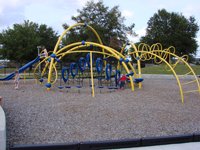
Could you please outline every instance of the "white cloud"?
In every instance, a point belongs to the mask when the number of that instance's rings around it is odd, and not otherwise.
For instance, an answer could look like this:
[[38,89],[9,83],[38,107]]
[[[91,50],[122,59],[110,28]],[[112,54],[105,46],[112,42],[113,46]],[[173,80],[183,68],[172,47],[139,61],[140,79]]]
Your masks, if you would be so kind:
[[183,11],[183,15],[187,16],[185,17],[194,16],[194,14],[199,14],[200,12],[200,5],[190,4],[188,5],[185,7],[184,7]]
[[[81,9],[85,5],[88,0],[45,0],[0,0],[0,30],[12,25],[15,23],[22,23],[23,21],[28,19],[37,23],[44,23],[50,26],[55,27],[54,29],[62,33],[62,24],[65,23],[72,25],[73,21],[72,22],[71,17],[77,13],[77,9]],[[183,0],[184,1],[178,0],[177,1],[171,0],[166,1],[154,0],[149,1],[147,0],[142,1],[138,0],[133,1],[127,0],[120,1],[122,0],[104,0],[105,6],[112,7],[118,4],[123,16],[126,18],[125,24],[128,25],[132,24],[134,22],[137,27],[136,33],[140,35],[133,40],[137,41],[141,36],[145,34],[145,29],[143,28],[146,24],[149,18],[160,9],[164,8],[170,12],[178,12],[183,13],[183,15],[189,16],[193,15],[196,18],[197,22],[200,22],[200,1],[196,0],[189,1]],[[94,2],[98,2],[100,0],[94,0]]]
[[[81,7],[85,6],[85,5],[88,1],[92,1],[90,0],[73,0]],[[95,3],[99,1],[100,0],[93,0]]]
[[0,28],[0,32],[4,29],[11,26],[16,23],[22,23],[24,19],[25,20],[29,20],[40,24],[41,23],[47,24],[49,26],[56,27],[55,30],[59,30],[59,32],[62,31],[62,24],[65,23],[69,23],[67,22],[71,20],[71,17],[80,6],[79,7],[78,2],[80,0],[67,0],[69,1],[63,0],[56,0],[58,1],[52,0],[42,0],[44,1],[38,0],[0,0],[0,23],[1,21]]
[[86,4],[88,0],[76,0],[78,5],[82,7]]
[[30,2],[32,1],[20,0],[5,0],[7,1],[3,0],[0,0],[0,15],[2,15],[6,13],[13,13],[13,11],[23,11],[24,6]]
[[144,27],[140,29],[135,32],[140,36],[140,37],[145,35],[146,33],[146,27]]
[[24,20],[24,8],[25,8],[24,6],[29,3],[29,1],[21,0],[0,0],[0,22],[1,22],[0,26],[0,30],[4,29],[11,25],[11,24],[20,22]]
[[140,38],[146,34],[146,27],[142,27],[144,28],[141,28],[135,31],[138,36],[133,36],[128,34],[127,36],[130,41],[134,43],[138,42]]
[[[56,28],[55,30],[59,30],[59,33],[62,29],[62,24],[65,23],[71,24],[73,21],[71,20],[71,16],[77,12],[77,9],[81,9],[86,3],[86,2],[90,0],[55,0],[42,0],[44,1],[38,0],[0,0],[0,23],[1,21],[0,28],[0,33],[2,29],[7,29],[5,28],[10,27],[15,23],[22,23],[24,19],[25,20],[29,20],[38,23],[43,23]],[[98,2],[100,0],[94,0],[94,2]],[[61,26],[58,28],[56,27]]]
[[5,9],[5,7],[16,7],[20,5],[22,5],[20,4],[24,1],[23,0],[19,1],[21,0],[5,0],[7,1],[3,0],[0,0],[0,10]]
[[122,16],[124,16],[126,18],[130,18],[134,16],[132,11],[127,10],[123,10],[122,12]]
[[198,37],[196,39],[199,46],[199,48],[197,50],[196,56],[199,57],[200,57],[200,35],[198,35]]

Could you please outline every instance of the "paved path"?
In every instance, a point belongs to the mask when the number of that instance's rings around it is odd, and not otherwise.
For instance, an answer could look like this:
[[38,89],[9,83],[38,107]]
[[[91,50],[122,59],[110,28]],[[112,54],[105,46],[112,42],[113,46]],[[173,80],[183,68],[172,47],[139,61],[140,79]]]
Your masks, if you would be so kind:
[[[142,78],[147,79],[151,78],[154,79],[175,79],[175,76],[174,75],[170,75],[162,74],[164,75],[160,74],[142,74]],[[194,79],[194,76],[190,75],[185,76],[180,78],[189,79]]]
[[175,144],[164,145],[158,146],[142,147],[132,148],[122,149],[125,150],[199,150],[200,148],[200,142],[191,142],[191,143]]

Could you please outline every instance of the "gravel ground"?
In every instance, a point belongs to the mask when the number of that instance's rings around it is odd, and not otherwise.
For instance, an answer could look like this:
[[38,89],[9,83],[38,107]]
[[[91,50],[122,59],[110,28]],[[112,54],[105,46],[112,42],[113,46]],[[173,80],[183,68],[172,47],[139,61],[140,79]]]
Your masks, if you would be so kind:
[[15,144],[37,144],[62,143],[88,141],[125,139],[147,137],[163,136],[185,134],[200,132],[200,97],[198,93],[194,93],[185,95],[185,104],[182,104],[179,93],[179,89],[176,83],[176,80],[168,79],[146,79],[143,84],[143,89],[136,88],[133,93],[130,89],[120,90],[116,90],[115,92],[111,92],[107,89],[102,89],[100,94],[99,89],[96,89],[96,94],[95,98],[92,98],[89,88],[84,88],[78,93],[77,89],[70,89],[70,92],[54,88],[50,91],[48,91],[41,85],[35,84],[35,81],[31,80],[25,82],[21,81],[19,90],[14,90],[14,86],[12,81],[5,82],[0,85],[1,88],[0,93],[4,100],[3,107],[6,114],[7,124],[7,134],[9,147]]

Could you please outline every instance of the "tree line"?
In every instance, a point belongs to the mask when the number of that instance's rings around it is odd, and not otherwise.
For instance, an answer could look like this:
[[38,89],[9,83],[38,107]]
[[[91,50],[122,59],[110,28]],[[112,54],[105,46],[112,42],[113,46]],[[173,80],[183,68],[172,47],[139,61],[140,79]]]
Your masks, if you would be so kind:
[[[166,48],[172,45],[176,47],[176,51],[177,55],[185,55],[183,54],[191,55],[196,54],[198,46],[196,39],[197,34],[199,27],[196,21],[195,17],[191,16],[187,18],[180,13],[173,12],[169,12],[165,9],[161,9],[152,16],[147,23],[146,35],[140,38],[140,42],[146,43],[150,45],[154,43],[160,43]],[[45,46],[46,50],[53,50],[59,35],[53,28],[43,24],[40,25],[29,20],[25,20],[22,24],[14,24],[13,27],[2,31],[0,34],[0,42],[1,46],[0,53],[1,57],[21,63],[27,62],[35,58],[38,54],[37,45]],[[133,22],[130,26],[126,26],[124,22],[125,20],[120,11],[119,6],[115,6],[111,8],[104,5],[103,1],[95,2],[91,1],[86,3],[86,4],[81,10],[77,9],[78,15],[70,18],[77,23],[86,23],[90,25],[97,31],[101,38],[104,44],[109,46],[117,50],[121,50],[122,44],[128,41],[127,34],[131,34],[133,36],[137,36],[134,30],[135,25]],[[83,40],[97,42],[94,34],[86,28],[81,28],[77,27],[72,30],[65,37],[62,42],[63,45],[65,45]],[[63,24],[64,30],[70,26],[67,24]],[[73,56],[75,57],[70,58],[71,60],[76,59],[77,56]]]

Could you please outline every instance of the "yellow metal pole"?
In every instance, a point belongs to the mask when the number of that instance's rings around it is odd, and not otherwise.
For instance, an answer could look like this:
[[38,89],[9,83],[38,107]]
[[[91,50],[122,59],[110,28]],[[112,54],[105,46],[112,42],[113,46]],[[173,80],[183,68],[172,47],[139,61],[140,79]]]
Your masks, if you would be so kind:
[[[108,52],[112,54],[113,56],[114,57],[119,60],[120,58],[120,57],[124,59],[126,58],[119,52],[111,48],[97,43],[91,42],[85,42],[85,44],[90,45],[91,44],[95,46],[100,47],[104,49]],[[133,81],[134,80],[130,80],[131,84],[132,91],[134,91],[134,87],[132,86],[134,86]],[[125,70],[128,72],[126,73],[130,73],[129,69],[128,68],[127,66]],[[131,68],[134,73],[135,75],[136,73],[136,72],[132,66]],[[126,66],[125,62],[123,66]],[[127,64],[131,65],[133,64],[129,63]]]
[[[66,51],[67,52],[59,53],[61,52],[60,50],[58,55],[58,53],[56,53],[58,58],[58,56],[61,56],[60,59],[66,55],[72,53],[74,52],[72,51],[81,52],[86,52],[82,50],[79,50],[77,51],[78,48],[82,48],[86,46],[91,45],[91,44],[97,47],[101,47],[101,48],[106,50],[106,53],[104,52],[101,53],[104,55],[106,54],[107,56],[107,52],[109,55],[109,53],[113,55],[111,56],[114,57],[118,60],[121,58],[125,59],[123,58],[126,58],[119,52],[118,52],[115,50],[109,47],[102,45],[98,43],[90,42],[85,42],[85,45],[81,45],[79,44],[83,44],[81,42],[77,42],[77,43],[73,45],[80,45],[80,46],[75,47]],[[52,73],[50,74],[49,72],[48,76],[48,83],[54,84],[49,79],[51,79],[51,77],[49,77]],[[51,62],[50,65],[51,71],[53,68],[53,64],[55,64]],[[132,66],[131,68],[134,73],[135,75],[136,73],[136,72]],[[128,66],[126,69],[127,73],[130,73],[129,68],[128,70]],[[64,51],[64,50],[67,46],[63,48],[62,51]],[[93,51],[94,53],[98,53],[97,51]],[[133,80],[130,80],[130,82],[133,82]],[[134,90],[134,87],[132,87],[132,90]],[[122,65],[125,66],[126,66],[126,64]],[[129,65],[131,65],[130,62]],[[133,85],[133,83],[130,84]],[[51,59],[53,59],[52,57]]]
[[[140,53],[145,53],[150,54],[158,58],[162,61],[170,68],[174,75],[177,81],[178,86],[179,86],[181,98],[182,103],[184,103],[184,99],[182,87],[179,79],[174,69],[173,68],[166,60],[159,56],[151,52],[145,51],[140,51]],[[135,53],[136,52],[132,52],[131,54]]]
[[[174,71],[174,69],[179,62],[182,61],[180,62],[184,63],[185,67],[186,65],[190,71],[191,72],[186,73],[185,75],[192,73],[190,74],[193,75],[196,81],[197,86],[199,90],[199,94],[200,92],[200,84],[196,75],[193,69],[192,68],[187,62],[182,55],[182,57],[177,56],[175,53],[175,48],[172,46],[167,49],[173,49],[173,52],[169,51],[171,50],[166,51],[160,50],[155,50],[155,47],[152,51],[148,52],[151,56],[152,54],[152,53],[156,55],[157,55],[158,58],[162,57],[158,55],[158,54],[162,53],[160,52],[165,53],[169,55],[169,56],[171,55],[177,58],[178,58],[177,62],[172,66],[169,64],[173,69]],[[158,44],[155,46],[158,46],[162,47],[162,46]],[[179,76],[183,76],[184,75],[179,75]],[[183,96],[181,96],[182,98],[183,100]],[[163,59],[165,60],[164,57]],[[178,75],[177,77],[178,79]],[[180,82],[179,80],[178,82]],[[181,93],[183,93],[182,91]],[[143,52],[144,54],[144,51]]]
[[25,70],[24,72],[24,84],[25,82],[26,77],[25,74]]
[[[131,85],[131,90],[134,91],[134,87],[133,78],[131,77],[129,77]],[[124,63],[126,62],[122,62],[122,64],[125,69],[127,73],[131,73],[130,72],[126,64]]]
[[136,72],[132,64],[130,63],[132,62],[128,62],[128,64],[134,74],[135,79],[137,76]]
[[[103,56],[104,55],[108,52],[109,52],[113,55],[108,55],[114,57],[119,60],[120,58],[120,57],[124,59],[126,58],[119,52],[109,47],[103,45],[97,44],[99,43],[89,42],[84,42],[86,43],[85,45],[81,45],[81,42],[76,42],[78,43],[74,43],[64,47],[61,49],[56,53],[58,57],[59,56],[62,55],[62,57],[71,51],[73,51],[79,48],[83,48],[89,45],[93,45],[99,47],[100,47],[105,50],[106,50],[106,52],[102,51]],[[128,65],[129,65],[131,69],[134,74],[134,77],[136,77],[136,73],[137,74],[134,68],[131,63],[128,63]],[[61,52],[68,48],[69,48],[73,46],[77,46],[75,47],[74,47],[62,53]],[[84,52],[85,51],[79,50],[80,52]],[[93,51],[96,52],[98,53],[98,51]]]
[[[137,63],[138,73],[138,77],[136,78],[141,78],[141,63],[140,63],[138,51],[135,45],[131,43],[131,46],[134,48],[137,59]],[[142,87],[142,83],[140,81],[139,85],[139,89],[143,88]]]
[[[67,32],[71,30],[73,28],[77,26],[85,26],[85,24],[83,23],[78,23],[76,24],[72,26],[71,26],[65,30],[59,38],[54,49],[54,53],[56,53],[56,49],[57,50],[60,43],[65,34],[67,34]],[[87,26],[91,31],[92,29],[93,34],[94,33],[98,40],[101,45],[103,45],[103,43],[100,37],[96,31],[95,29],[88,25]],[[104,48],[102,51],[104,52]]]
[[[52,71],[54,60],[54,58],[49,59],[51,60],[49,70],[48,76],[47,83],[51,84]],[[47,88],[47,90],[50,90],[50,88]]]
[[91,76],[92,90],[92,97],[95,97],[94,89],[94,85],[93,72],[93,61],[92,63],[93,59],[92,61],[93,56],[92,58],[92,52],[90,52],[90,66]]
[[[77,26],[83,26],[86,24],[82,23],[78,23],[76,24],[72,26],[71,26],[65,30],[59,38],[55,46],[53,53],[56,54],[58,48],[60,43],[61,43],[61,41],[64,36],[68,31]],[[54,58],[51,58],[50,66],[48,76],[48,83],[51,83],[52,71],[53,67],[52,69],[52,66],[54,62]],[[87,27],[89,27],[93,32],[95,34],[101,45],[103,44],[101,40],[99,35],[98,34],[91,26],[87,25]],[[51,88],[47,88],[48,90]],[[103,51],[104,53],[104,48]]]
[[194,77],[196,81],[199,92],[200,95],[200,84],[198,79],[194,71],[190,65],[182,58],[182,61],[186,64],[184,65],[188,65],[187,66],[190,70],[194,76]]

